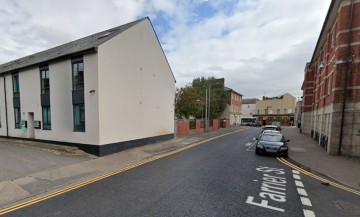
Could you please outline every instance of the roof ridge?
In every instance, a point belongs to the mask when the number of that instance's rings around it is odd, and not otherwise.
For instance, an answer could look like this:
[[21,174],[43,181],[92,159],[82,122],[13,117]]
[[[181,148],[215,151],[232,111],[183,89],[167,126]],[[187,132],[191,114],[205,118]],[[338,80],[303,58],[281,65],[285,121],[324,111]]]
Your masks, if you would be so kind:
[[148,18],[149,17],[146,17],[115,27],[92,34],[57,46],[35,53],[4,63],[0,65],[0,73],[18,70],[22,68],[44,63],[59,59],[62,57],[95,48],[109,40],[117,35]]

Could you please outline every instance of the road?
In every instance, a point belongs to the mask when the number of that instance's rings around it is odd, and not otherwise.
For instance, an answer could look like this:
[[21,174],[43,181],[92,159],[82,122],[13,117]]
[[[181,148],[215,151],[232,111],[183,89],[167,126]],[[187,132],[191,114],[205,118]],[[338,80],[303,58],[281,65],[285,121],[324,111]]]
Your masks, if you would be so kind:
[[265,156],[258,156],[254,154],[253,140],[259,133],[259,129],[249,129],[222,137],[186,150],[134,168],[102,180],[46,200],[3,215],[6,216],[128,216],[250,216],[290,216],[294,217],[301,216],[355,216],[356,208],[354,204],[359,204],[360,196],[342,190],[332,186],[327,186],[310,177],[300,174],[273,157]]

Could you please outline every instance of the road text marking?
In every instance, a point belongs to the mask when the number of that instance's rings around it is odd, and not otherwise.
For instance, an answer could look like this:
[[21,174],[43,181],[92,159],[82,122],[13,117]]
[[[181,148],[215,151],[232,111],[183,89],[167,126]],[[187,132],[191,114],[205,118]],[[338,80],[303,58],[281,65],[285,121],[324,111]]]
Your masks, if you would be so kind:
[[247,203],[252,205],[270,209],[281,212],[285,212],[285,209],[277,207],[273,205],[269,205],[269,200],[276,205],[278,202],[282,203],[286,202],[286,184],[287,182],[285,177],[281,177],[280,175],[286,175],[283,169],[274,168],[259,166],[256,170],[263,173],[262,181],[261,183],[259,197],[262,198],[260,202],[255,202],[253,196],[248,196],[246,202]]

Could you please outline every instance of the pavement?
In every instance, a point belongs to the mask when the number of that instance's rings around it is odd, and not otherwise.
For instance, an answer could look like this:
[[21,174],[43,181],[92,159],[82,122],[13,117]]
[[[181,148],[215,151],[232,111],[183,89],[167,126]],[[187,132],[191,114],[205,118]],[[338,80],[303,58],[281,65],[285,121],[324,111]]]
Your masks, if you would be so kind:
[[282,131],[286,138],[290,140],[288,144],[289,148],[289,158],[301,165],[304,169],[319,173],[326,176],[331,178],[336,181],[355,189],[360,190],[360,158],[358,157],[338,156],[330,155],[313,139],[309,135],[300,133],[298,128],[294,127],[283,127]]
[[[110,172],[124,168],[154,156],[181,148],[206,139],[233,132],[245,129],[249,127],[230,127],[216,131],[185,137],[170,140],[131,149],[114,154],[102,157],[96,157],[83,152],[75,148],[71,147],[17,140],[5,139],[0,139],[0,209],[8,207],[29,199],[48,194],[48,193],[74,185]],[[338,156],[330,156],[312,139],[308,135],[300,134],[298,128],[292,127],[283,127],[283,132],[287,139],[290,139],[289,146],[289,157],[305,168],[327,176],[337,181],[354,188],[360,190],[360,158],[354,158]]]

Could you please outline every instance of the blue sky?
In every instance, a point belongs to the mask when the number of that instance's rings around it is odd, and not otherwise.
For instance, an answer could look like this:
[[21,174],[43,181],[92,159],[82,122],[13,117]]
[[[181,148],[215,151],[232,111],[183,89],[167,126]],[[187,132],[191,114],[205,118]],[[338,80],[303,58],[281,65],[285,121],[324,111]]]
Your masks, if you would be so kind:
[[100,31],[130,22],[143,17],[149,16],[159,37],[160,41],[177,81],[177,87],[181,87],[191,82],[193,78],[214,76],[220,78],[225,78],[225,85],[244,95],[244,98],[260,98],[264,95],[269,96],[276,96],[287,92],[297,97],[301,96],[301,86],[303,79],[305,63],[310,60],[331,0],[314,1],[310,0],[168,0],[87,0],[85,5],[81,0],[0,0],[0,31],[7,34],[0,34],[0,64],[56,46]]

